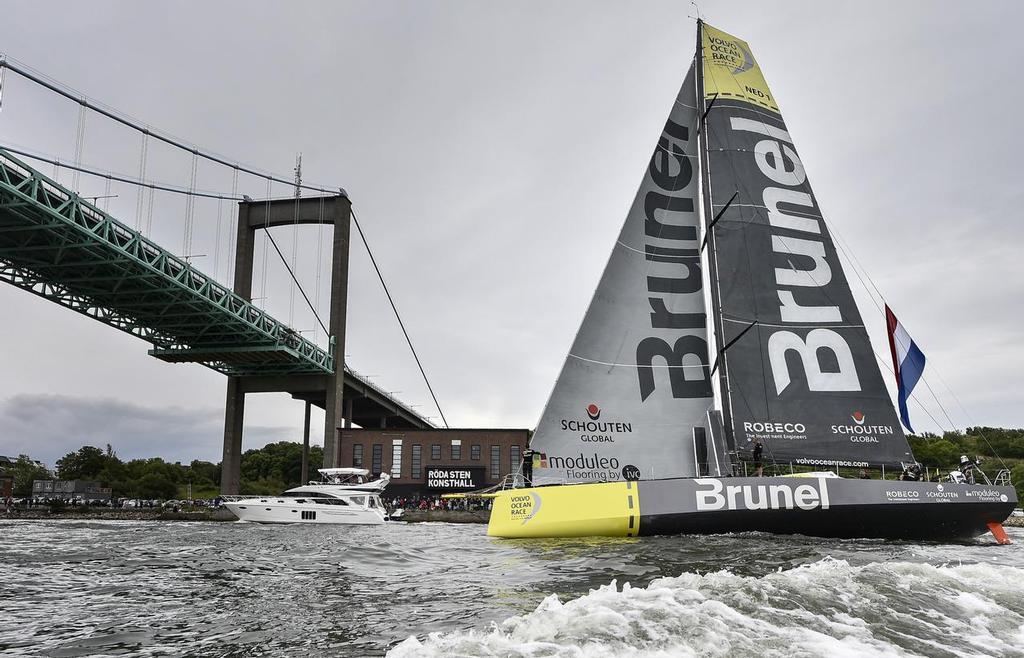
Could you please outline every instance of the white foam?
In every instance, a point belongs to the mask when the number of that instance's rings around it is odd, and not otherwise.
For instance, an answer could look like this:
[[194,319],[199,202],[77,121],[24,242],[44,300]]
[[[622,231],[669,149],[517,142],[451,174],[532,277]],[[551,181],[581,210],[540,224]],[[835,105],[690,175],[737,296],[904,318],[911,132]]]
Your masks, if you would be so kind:
[[520,658],[596,656],[609,658],[679,656],[827,656],[831,657],[944,655],[967,656],[1024,656],[1020,641],[1024,633],[1024,598],[1018,589],[1024,581],[1024,570],[995,565],[942,566],[897,562],[852,566],[845,561],[828,559],[759,577],[740,576],[727,571],[656,579],[643,589],[612,583],[564,603],[551,594],[533,612],[508,619],[485,630],[431,634],[425,638],[410,637],[388,652],[392,658],[443,656],[496,656]]

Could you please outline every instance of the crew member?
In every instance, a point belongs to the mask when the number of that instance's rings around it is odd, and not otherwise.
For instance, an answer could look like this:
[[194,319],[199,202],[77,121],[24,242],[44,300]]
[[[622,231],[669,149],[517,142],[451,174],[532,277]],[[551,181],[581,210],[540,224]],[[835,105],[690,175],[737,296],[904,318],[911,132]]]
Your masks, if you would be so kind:
[[960,459],[960,470],[968,484],[976,484],[976,480],[975,473],[978,468],[978,463],[972,460],[966,455],[962,455]]
[[755,438],[752,453],[753,461],[755,469],[755,477],[763,477],[763,464],[762,459],[763,449],[763,445],[759,439]]
[[532,449],[528,449],[523,452],[522,470],[524,485],[528,487],[532,486],[533,464],[533,457],[535,453]]

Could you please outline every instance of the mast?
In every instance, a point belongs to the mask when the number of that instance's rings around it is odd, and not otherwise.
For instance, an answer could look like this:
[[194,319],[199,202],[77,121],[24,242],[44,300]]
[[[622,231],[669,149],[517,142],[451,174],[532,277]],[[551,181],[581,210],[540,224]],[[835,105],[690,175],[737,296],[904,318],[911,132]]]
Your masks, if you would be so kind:
[[695,60],[696,98],[700,118],[697,124],[700,179],[701,183],[702,209],[707,250],[708,275],[711,300],[711,315],[713,322],[715,352],[708,355],[713,367],[717,366],[719,395],[721,400],[722,423],[728,450],[730,457],[734,457],[736,452],[735,436],[732,424],[731,399],[729,392],[726,355],[723,348],[726,344],[722,327],[719,277],[715,246],[714,219],[708,158],[708,146],[706,124],[710,107],[706,102],[704,86],[703,39],[703,21],[698,17]]

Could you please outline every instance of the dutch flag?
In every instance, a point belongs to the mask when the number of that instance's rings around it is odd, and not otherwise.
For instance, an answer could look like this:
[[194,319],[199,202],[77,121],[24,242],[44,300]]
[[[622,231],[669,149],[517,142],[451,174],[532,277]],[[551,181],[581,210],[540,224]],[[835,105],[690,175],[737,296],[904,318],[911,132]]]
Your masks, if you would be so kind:
[[925,356],[911,338],[905,329],[899,322],[887,304],[885,308],[889,342],[898,389],[898,402],[902,422],[909,431],[914,432],[909,420],[907,400],[922,375],[926,360]]

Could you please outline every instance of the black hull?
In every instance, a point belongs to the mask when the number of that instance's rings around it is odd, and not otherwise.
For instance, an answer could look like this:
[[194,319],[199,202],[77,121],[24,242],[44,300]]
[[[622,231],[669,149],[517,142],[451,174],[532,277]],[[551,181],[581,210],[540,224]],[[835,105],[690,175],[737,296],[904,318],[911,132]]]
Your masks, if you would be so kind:
[[835,510],[739,510],[642,516],[639,535],[712,534],[746,532],[765,532],[779,534],[799,534],[817,537],[846,539],[865,538],[941,541],[970,539],[989,532],[988,523],[1004,521],[1010,514],[1014,506],[1000,503],[987,503],[944,505],[923,505],[883,503],[877,504],[845,506]]
[[720,478],[692,478],[553,486],[502,491],[496,496],[487,532],[496,537],[630,536],[756,532],[805,535],[828,538],[867,538],[946,541],[967,540],[989,532],[992,524],[1002,524],[1018,503],[1013,487],[878,480],[856,480],[813,476],[809,477]]

